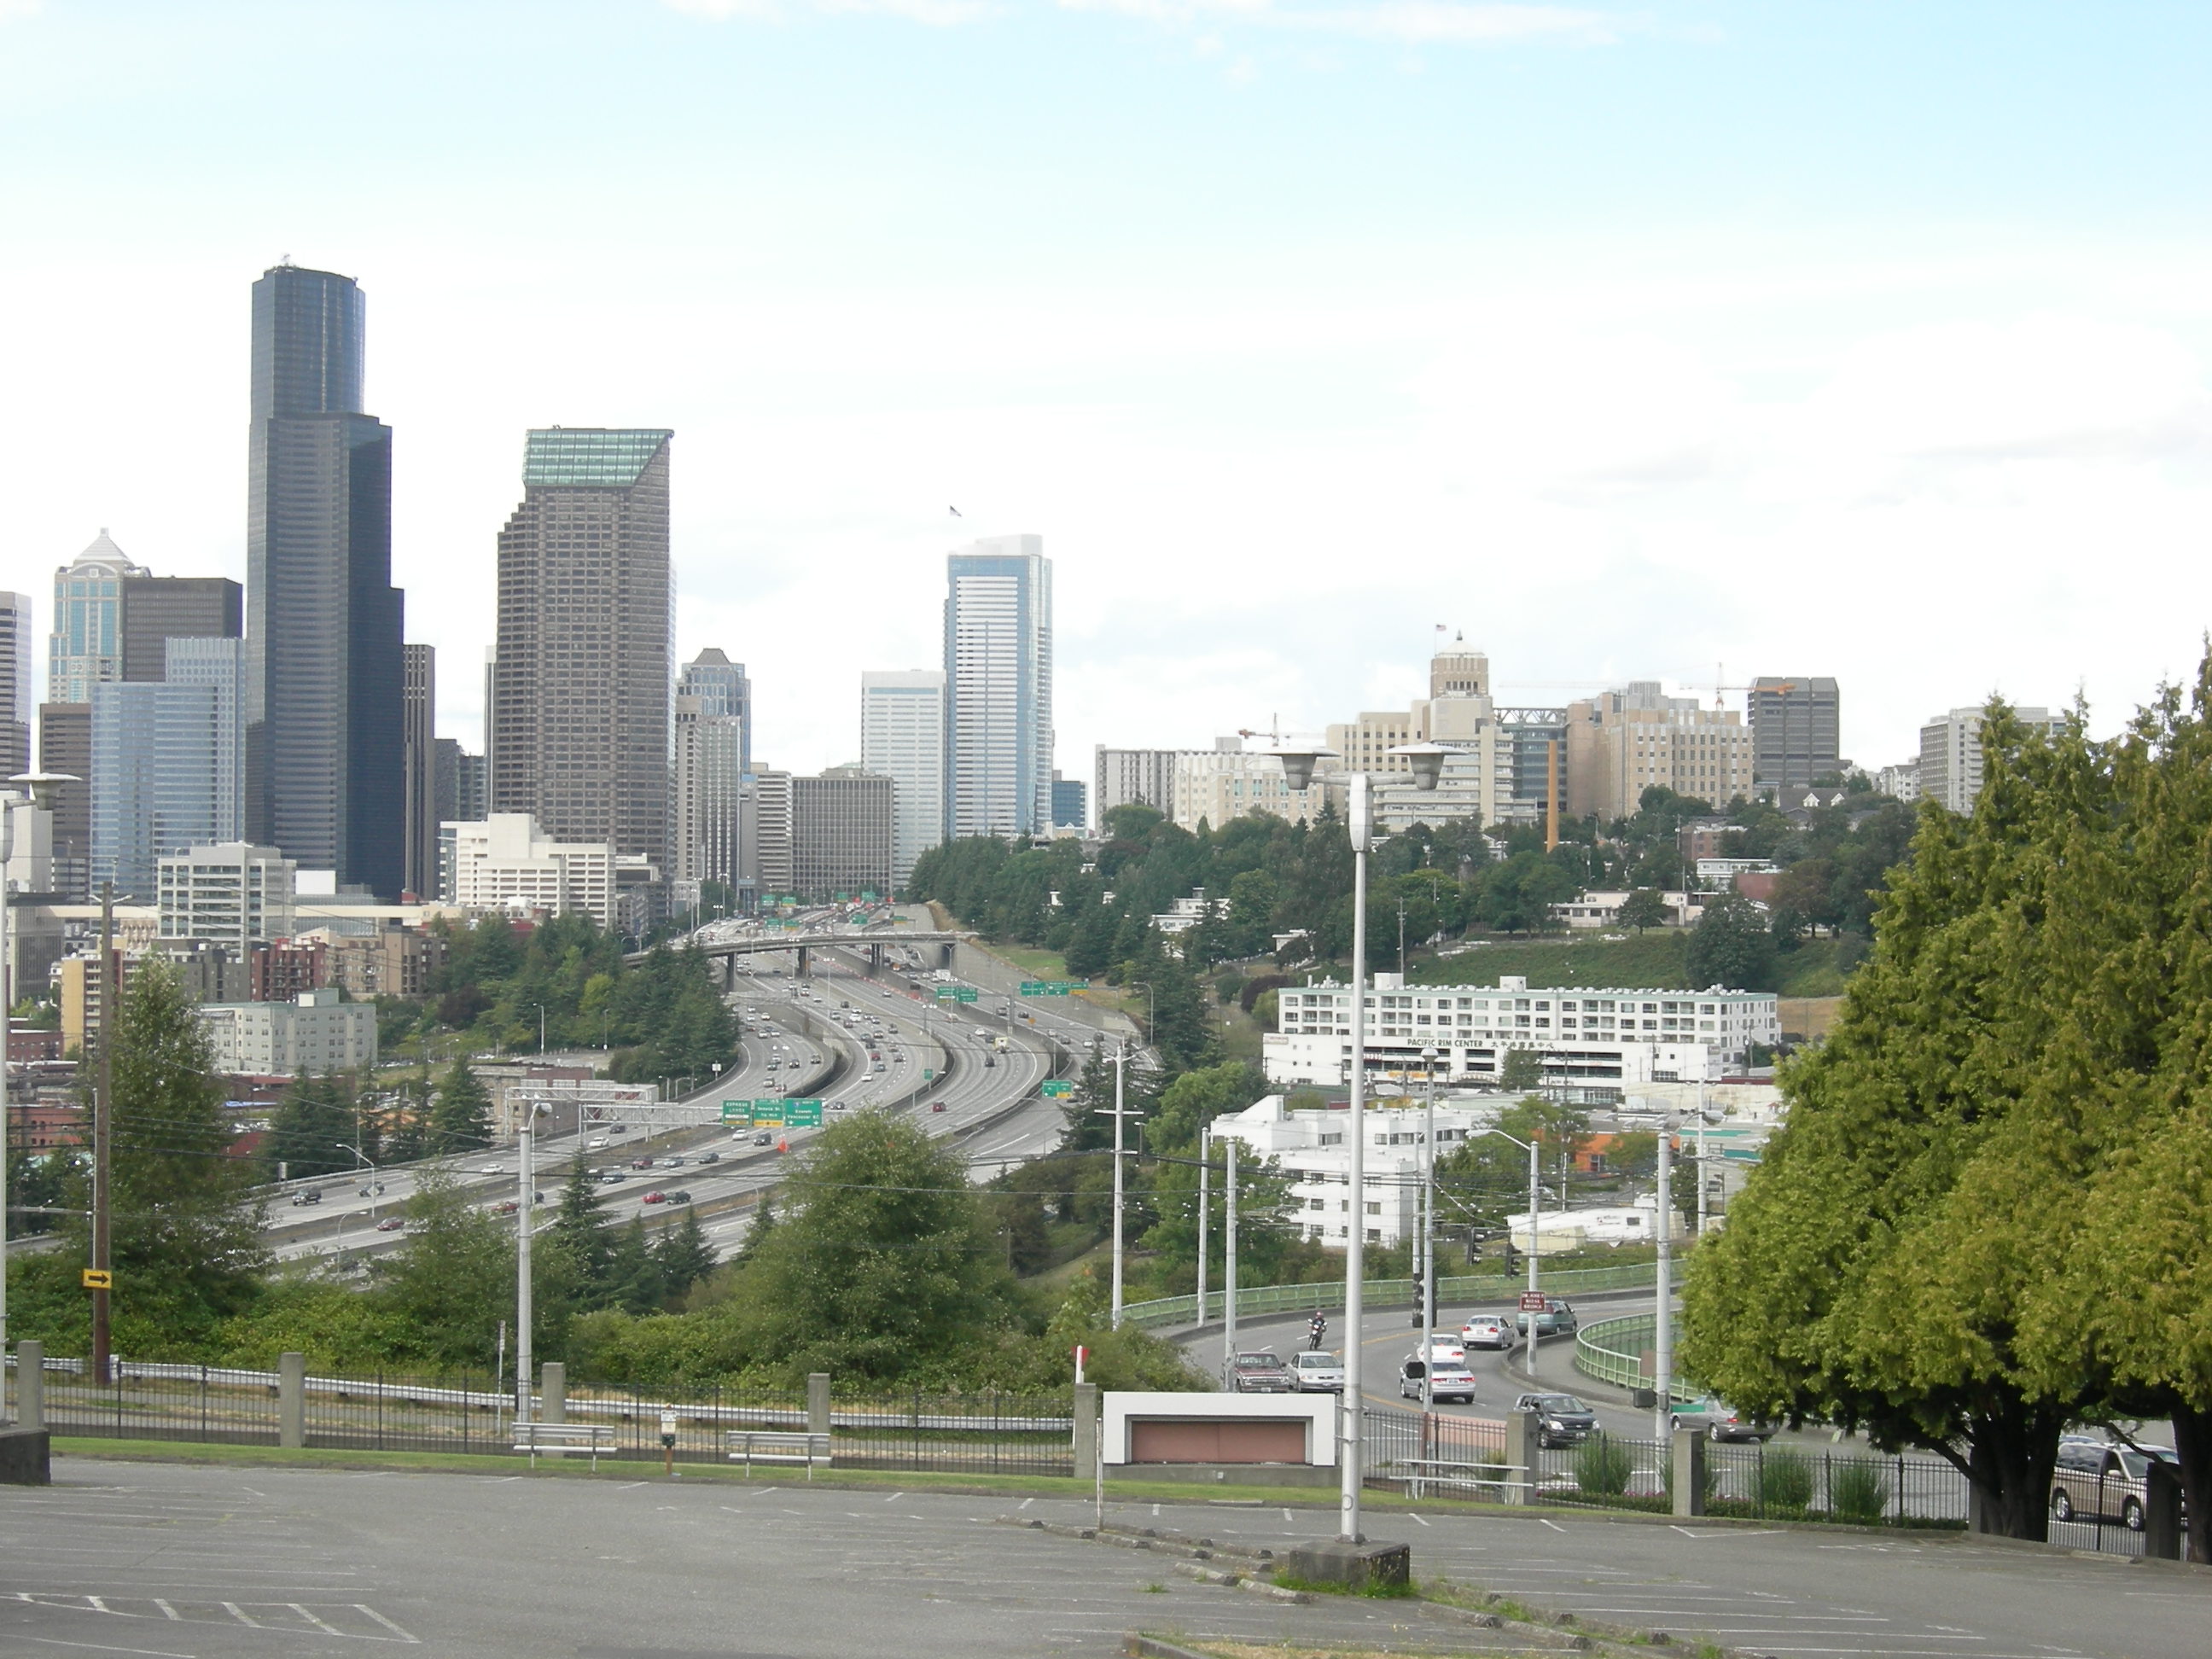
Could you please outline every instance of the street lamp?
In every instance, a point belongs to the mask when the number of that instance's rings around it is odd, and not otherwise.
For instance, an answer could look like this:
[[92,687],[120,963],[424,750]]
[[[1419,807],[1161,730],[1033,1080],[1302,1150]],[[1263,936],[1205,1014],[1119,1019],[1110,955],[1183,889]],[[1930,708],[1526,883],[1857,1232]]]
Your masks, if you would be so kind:
[[[1340,1414],[1340,1540],[1348,1544],[1358,1544],[1363,1469],[1362,1324],[1364,1320],[1365,1003],[1367,858],[1372,841],[1371,780],[1364,771],[1348,774],[1349,808],[1347,824],[1354,862],[1354,898],[1350,1023],[1352,1050],[1348,1097],[1347,1180],[1351,1193],[1346,1233],[1345,1313],[1346,1334],[1343,1411]],[[1284,744],[1273,750],[1282,763],[1289,793],[1302,793],[1310,785],[1316,763],[1334,751]],[[1446,751],[1439,745],[1424,743],[1401,746],[1389,752],[1404,757],[1419,788],[1434,789]]]
[[[1476,1133],[1496,1136],[1525,1149],[1528,1154],[1528,1203],[1529,1227],[1527,1295],[1523,1297],[1528,1318],[1528,1334],[1526,1366],[1531,1381],[1541,1387],[1535,1369],[1539,1340],[1539,1320],[1542,1310],[1539,1291],[1539,1264],[1536,1247],[1538,1212],[1540,1197],[1539,1142],[1524,1141],[1493,1126]],[[1510,1246],[1510,1224],[1507,1236]]]
[[1433,1409],[1433,1340],[1436,1321],[1435,1205],[1436,1145],[1435,1103],[1435,1067],[1441,1051],[1431,1045],[1422,1050],[1427,1084],[1424,1133],[1424,1176],[1420,1210],[1421,1237],[1415,1259],[1419,1273],[1421,1306],[1416,1310],[1423,1328],[1423,1411]]
[[[341,1150],[347,1152],[368,1169],[373,1177],[380,1172],[377,1164],[356,1146],[339,1141],[332,1143]],[[375,1219],[379,1196],[382,1190],[382,1182],[373,1181],[368,1194],[372,1199],[370,1215],[373,1223]]]
[[9,1103],[8,1049],[11,1031],[15,988],[9,908],[10,885],[5,871],[13,856],[14,818],[12,806],[27,802],[35,808],[50,808],[54,790],[60,785],[82,781],[71,775],[26,772],[9,778],[9,789],[0,793],[0,1355],[6,1351],[8,1327],[7,1271],[9,1169],[6,1133]]

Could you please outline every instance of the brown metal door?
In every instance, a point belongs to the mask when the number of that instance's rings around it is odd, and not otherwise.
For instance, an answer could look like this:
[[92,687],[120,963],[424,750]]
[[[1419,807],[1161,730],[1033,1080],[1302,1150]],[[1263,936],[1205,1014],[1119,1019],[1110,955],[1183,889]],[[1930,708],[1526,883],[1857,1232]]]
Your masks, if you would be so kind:
[[1303,1419],[1137,1419],[1131,1424],[1131,1462],[1137,1463],[1305,1463],[1306,1425]]

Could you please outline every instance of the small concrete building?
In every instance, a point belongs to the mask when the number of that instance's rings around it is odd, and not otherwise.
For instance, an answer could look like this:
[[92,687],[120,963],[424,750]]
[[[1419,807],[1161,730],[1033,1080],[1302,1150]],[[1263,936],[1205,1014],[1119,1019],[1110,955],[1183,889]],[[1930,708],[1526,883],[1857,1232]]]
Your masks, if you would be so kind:
[[303,992],[294,1001],[204,1005],[198,1012],[213,1051],[215,1069],[220,1073],[264,1076],[298,1076],[313,1073],[362,1071],[374,1067],[378,1055],[376,1011],[372,1004],[344,1002],[338,989],[330,988]]

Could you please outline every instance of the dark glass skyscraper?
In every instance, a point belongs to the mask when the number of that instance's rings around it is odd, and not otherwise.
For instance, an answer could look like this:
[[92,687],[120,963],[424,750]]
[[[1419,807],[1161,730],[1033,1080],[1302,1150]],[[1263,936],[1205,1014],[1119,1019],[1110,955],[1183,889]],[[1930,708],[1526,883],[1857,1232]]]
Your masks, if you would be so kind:
[[335,869],[338,878],[395,897],[403,885],[404,844],[402,594],[390,585],[391,429],[362,411],[365,300],[353,278],[284,264],[269,270],[253,286],[245,718],[246,723],[247,838],[279,848],[306,867]]

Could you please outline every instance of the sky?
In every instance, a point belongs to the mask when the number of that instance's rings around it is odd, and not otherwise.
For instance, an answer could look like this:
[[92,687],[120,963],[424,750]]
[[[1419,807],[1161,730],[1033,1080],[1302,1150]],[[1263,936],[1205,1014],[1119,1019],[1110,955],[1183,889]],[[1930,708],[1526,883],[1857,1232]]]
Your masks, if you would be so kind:
[[441,731],[478,748],[497,530],[518,500],[524,430],[548,424],[672,427],[679,658],[716,645],[751,670],[758,759],[802,772],[855,757],[861,672],[939,665],[945,555],[972,536],[1038,533],[1055,565],[1059,767],[1088,778],[1093,746],[1202,746],[1235,729],[1303,731],[1422,695],[1438,624],[1488,653],[1501,700],[1546,704],[1639,678],[1735,707],[1756,674],[1838,679],[1846,754],[1870,768],[1910,757],[1928,716],[1997,693],[2031,706],[2087,702],[2100,732],[2197,665],[2212,617],[2212,6],[1862,0],[1660,0],[1623,6],[1416,0],[0,0],[0,585],[31,593],[44,635],[54,571],[103,529],[157,574],[244,574],[249,285],[281,258],[358,276],[368,297],[368,408],[395,428],[394,564],[413,639],[439,649]]

